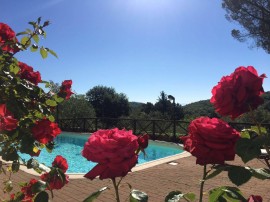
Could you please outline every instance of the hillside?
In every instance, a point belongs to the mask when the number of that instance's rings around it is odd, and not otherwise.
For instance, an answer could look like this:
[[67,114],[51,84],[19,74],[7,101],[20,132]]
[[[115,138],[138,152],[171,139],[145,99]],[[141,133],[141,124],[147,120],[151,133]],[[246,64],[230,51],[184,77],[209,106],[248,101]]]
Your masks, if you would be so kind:
[[[185,119],[190,119],[201,116],[218,117],[219,117],[219,115],[215,113],[213,105],[211,104],[209,99],[207,100],[203,100],[185,105],[186,106],[183,106],[185,117]],[[264,99],[264,104],[263,104],[257,108],[256,113],[257,114],[259,119],[264,122],[266,121],[270,121],[270,91],[266,91],[262,96]],[[239,118],[236,120],[240,121],[250,121],[248,116],[246,115]]]
[[211,117],[216,116],[215,110],[214,109],[209,99],[207,100],[203,100],[188,104],[184,106],[183,107],[184,112],[185,116],[185,118],[193,118],[201,116],[207,116]]

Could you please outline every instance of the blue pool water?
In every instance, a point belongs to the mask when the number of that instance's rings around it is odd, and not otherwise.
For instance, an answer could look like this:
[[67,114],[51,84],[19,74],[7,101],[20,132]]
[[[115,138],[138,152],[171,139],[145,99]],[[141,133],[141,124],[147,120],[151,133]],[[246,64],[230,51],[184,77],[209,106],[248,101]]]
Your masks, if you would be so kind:
[[[40,163],[44,163],[45,165],[50,166],[54,159],[56,155],[61,155],[67,159],[69,167],[67,173],[86,173],[94,167],[97,164],[89,161],[82,157],[81,152],[87,139],[88,139],[89,135],[85,135],[70,133],[66,133],[64,132],[58,136],[55,140],[56,145],[52,153],[48,153],[45,149],[41,152],[39,157],[37,158]],[[150,141],[149,145],[146,149],[147,156],[145,158],[140,152],[138,163],[139,164],[166,157],[177,154],[183,152],[179,146],[172,144],[166,144],[158,142]],[[29,155],[22,154],[21,157],[27,160],[30,158]]]

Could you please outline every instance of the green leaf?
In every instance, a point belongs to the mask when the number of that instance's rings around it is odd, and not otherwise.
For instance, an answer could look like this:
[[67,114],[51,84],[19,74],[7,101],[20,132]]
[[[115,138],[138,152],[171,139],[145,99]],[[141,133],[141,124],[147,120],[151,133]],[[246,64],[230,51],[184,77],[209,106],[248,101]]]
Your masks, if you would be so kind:
[[56,94],[52,96],[54,97],[53,98],[56,102],[60,103],[64,101],[64,98],[60,97]]
[[51,106],[52,107],[57,106],[57,102],[53,100],[48,99],[47,101],[46,99],[46,105]]
[[31,52],[36,52],[38,50],[38,46],[34,44],[30,47]]
[[32,185],[31,189],[32,193],[36,193],[41,192],[45,190],[47,186],[46,187],[46,183],[40,180],[38,181],[34,184]]
[[259,135],[266,134],[267,134],[267,132],[266,128],[262,127],[259,128],[258,126],[252,126],[251,129],[253,131],[257,134]]
[[43,59],[47,58],[48,54],[47,50],[43,47],[40,48],[40,53]]
[[264,180],[266,179],[270,179],[270,171],[269,169],[261,168],[255,169],[249,168],[251,172],[253,177]]
[[57,58],[58,58],[57,54],[52,50],[50,49],[49,48],[48,52]]
[[213,189],[209,191],[209,201],[213,201],[226,202],[228,201],[233,202],[237,202],[246,201],[241,192],[238,188],[235,187],[223,186],[221,187],[220,187]]
[[189,201],[191,201],[189,202],[195,201],[196,197],[197,196],[193,193],[186,193],[188,194],[184,194],[183,197],[184,198]]
[[241,158],[244,163],[246,163],[251,160],[258,157],[261,153],[260,147],[261,147],[260,145],[253,142],[253,140],[245,138],[240,138],[236,143],[236,152]]
[[222,189],[219,187],[220,188],[216,188],[209,191],[209,201],[214,201],[212,202],[217,201],[218,201],[219,198],[223,193]]
[[227,186],[222,189],[224,191],[223,198],[227,200],[225,201],[236,202],[240,202],[245,201],[245,199],[242,194],[240,190],[236,187],[229,187]]
[[37,34],[33,35],[34,42],[35,41],[38,45],[39,41],[39,36]]
[[133,189],[130,194],[130,202],[148,202],[148,195],[144,192],[137,190]]
[[224,172],[224,167],[221,167],[215,170],[211,173],[206,176],[205,180],[208,180],[216,176],[222,172],[223,170]]
[[241,134],[241,138],[245,138],[250,139],[250,135],[248,130],[242,130],[240,134]]
[[228,172],[228,176],[232,183],[233,183],[238,186],[239,186],[247,182],[251,179],[252,175],[252,173],[247,169],[243,167],[239,166],[233,166],[229,168]]
[[14,72],[12,73],[17,74],[20,70],[20,69],[17,65],[13,64],[9,66],[10,72]]
[[52,122],[56,121],[55,120],[54,116],[52,115],[51,115],[47,118]]
[[34,202],[48,202],[49,200],[49,196],[47,192],[43,191],[39,193],[34,197]]
[[110,189],[108,187],[104,187],[102,188],[96,192],[93,193],[85,199],[84,200],[83,202],[93,202],[97,197],[98,199],[98,197],[101,193],[107,189]]
[[31,43],[30,39],[28,38],[30,37],[26,37],[26,36],[21,39],[21,44],[25,46],[27,48]]

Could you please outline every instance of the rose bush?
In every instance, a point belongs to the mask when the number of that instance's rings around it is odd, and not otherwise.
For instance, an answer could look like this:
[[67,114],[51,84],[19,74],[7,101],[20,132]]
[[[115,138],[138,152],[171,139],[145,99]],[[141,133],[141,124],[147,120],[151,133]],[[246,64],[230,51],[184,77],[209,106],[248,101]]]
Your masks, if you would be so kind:
[[[24,63],[20,62],[15,58],[15,54],[20,51],[29,50],[33,52],[39,51],[43,59],[46,58],[49,53],[57,57],[53,50],[38,45],[39,39],[45,36],[44,27],[49,25],[48,20],[41,24],[41,18],[38,18],[36,22],[28,22],[33,28],[16,34],[6,23],[0,23],[0,98],[0,174],[5,174],[8,176],[6,180],[3,179],[4,187],[3,189],[4,193],[10,193],[13,188],[11,174],[18,172],[22,163],[29,168],[33,168],[40,173],[44,172],[43,168],[36,160],[32,159],[26,161],[20,157],[20,153],[25,153],[31,156],[38,156],[44,147],[49,153],[53,148],[54,144],[53,140],[61,131],[56,123],[53,114],[58,104],[65,100],[56,94],[53,95],[37,84],[44,83],[46,88],[50,88],[50,82],[42,81],[39,71],[34,71],[32,67]],[[65,159],[59,156],[54,160],[50,172],[45,172],[42,176],[43,180],[30,180],[30,182],[22,184],[21,190],[15,194],[10,195],[10,201],[49,201],[49,196],[46,190],[50,190],[53,198],[52,189],[61,189],[68,181],[68,177],[65,173],[68,167]],[[70,79],[66,88],[68,93],[67,100],[72,93],[71,88],[72,81]],[[20,40],[17,39],[18,35],[22,37]]]
[[199,117],[191,122],[188,128],[188,136],[181,137],[181,139],[184,143],[184,149],[190,153],[197,158],[196,163],[201,165],[212,164],[224,164],[225,161],[230,161],[234,160],[235,154],[235,144],[241,134],[230,126],[224,121],[220,119],[216,118],[203,117]]
[[60,189],[66,184],[69,182],[69,178],[68,175],[65,174],[68,168],[67,160],[61,156],[59,154],[58,157],[57,155],[52,163],[51,171],[45,173],[40,176],[41,180],[45,181],[47,184],[47,189],[51,190],[56,189]]
[[[203,193],[204,183],[208,180],[216,176],[223,171],[228,172],[228,178],[237,186],[239,186],[247,182],[253,177],[263,180],[270,179],[270,166],[267,168],[251,168],[247,166],[231,165],[226,162],[234,159],[235,153],[240,156],[244,163],[256,158],[260,157],[262,147],[266,150],[268,157],[270,156],[269,148],[270,144],[270,136],[266,128],[264,128],[254,119],[253,110],[263,103],[262,95],[264,91],[262,86],[264,78],[266,78],[265,74],[259,76],[255,68],[251,66],[246,67],[239,67],[229,76],[222,77],[218,85],[213,88],[211,101],[219,114],[230,117],[234,119],[244,113],[249,112],[254,120],[255,125],[250,128],[245,128],[239,133],[224,121],[216,118],[200,117],[192,121],[188,128],[188,136],[180,137],[183,142],[185,149],[197,158],[197,163],[203,166],[203,177],[201,182],[199,202],[203,202]],[[262,196],[252,195],[246,199],[237,187],[222,186],[209,190],[209,201],[231,201],[262,202]],[[165,202],[177,198],[179,200],[183,198],[189,201],[195,201],[195,194],[192,193],[184,194],[179,191],[174,191],[167,196]]]

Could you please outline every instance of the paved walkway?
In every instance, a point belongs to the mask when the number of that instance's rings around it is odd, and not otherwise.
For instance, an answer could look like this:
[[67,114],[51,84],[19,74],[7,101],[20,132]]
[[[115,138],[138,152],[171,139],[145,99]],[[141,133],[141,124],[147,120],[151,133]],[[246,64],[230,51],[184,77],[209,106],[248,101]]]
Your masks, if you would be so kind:
[[[122,182],[120,189],[121,201],[128,201],[129,188],[127,183],[131,184],[134,189],[142,190],[148,194],[149,198],[149,202],[164,202],[165,197],[170,191],[179,190],[186,193],[189,192],[194,192],[198,199],[199,195],[199,180],[201,179],[203,167],[195,164],[195,158],[191,156],[176,160],[177,165],[163,164],[128,174]],[[87,179],[71,179],[69,183],[62,189],[54,192],[55,196],[51,201],[56,202],[60,202],[64,201],[71,202],[82,201],[91,193],[105,186],[109,186],[111,189],[104,192],[98,197],[97,202],[114,202],[114,194],[112,185],[109,180],[104,180],[102,181],[98,179],[91,181]],[[249,182],[239,187],[246,197],[252,194],[255,195],[261,195],[265,202],[270,201],[270,180],[260,180],[252,178]],[[227,173],[223,173],[212,179],[205,182],[205,191],[218,186],[223,185],[234,186],[227,178]],[[19,171],[19,174],[12,175],[13,183],[27,181],[33,176],[22,171]],[[258,160],[254,160],[247,165],[258,167],[265,167],[263,163]],[[0,176],[0,181],[4,181],[6,177],[3,173]],[[233,164],[241,164],[241,162],[237,157]],[[0,189],[0,197],[4,196],[3,192]],[[203,201],[208,201],[206,193]],[[2,182],[0,187],[2,190]]]

